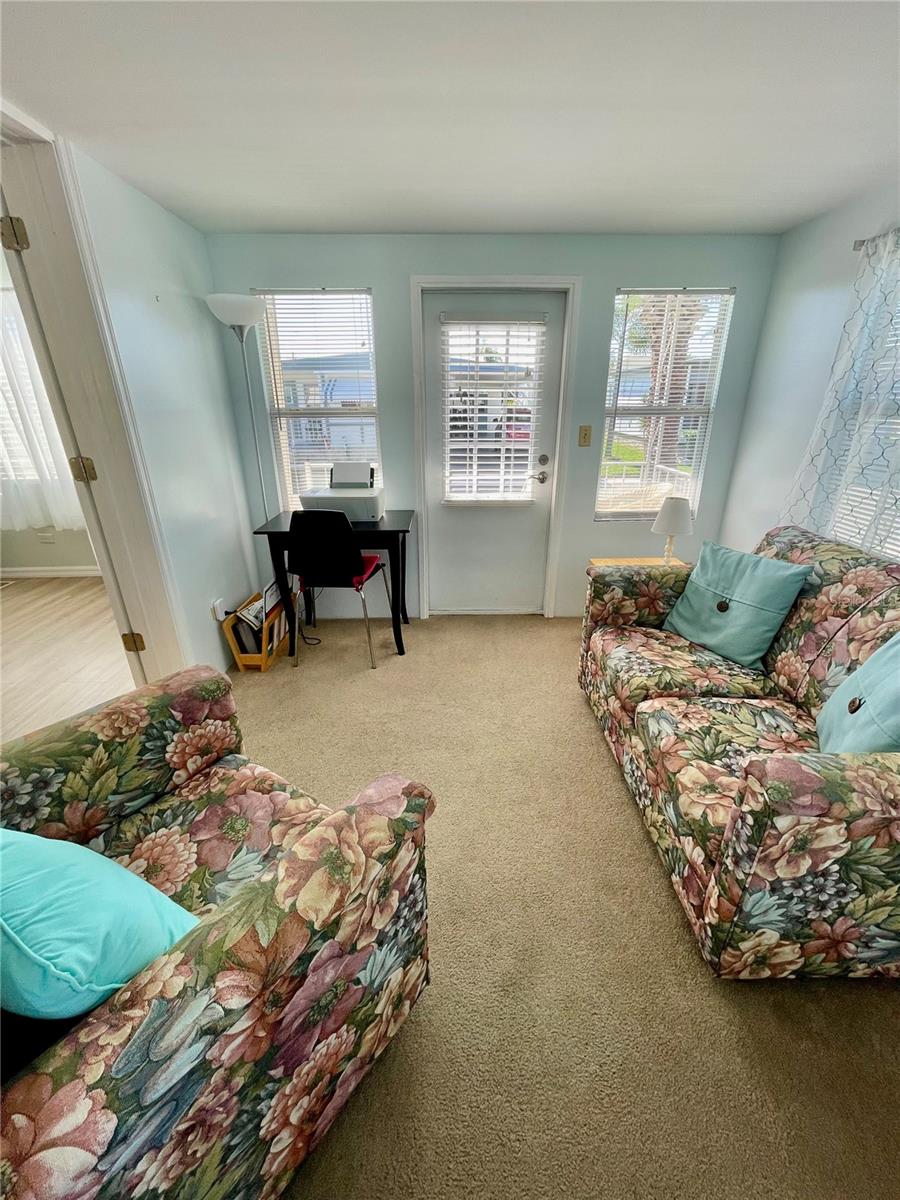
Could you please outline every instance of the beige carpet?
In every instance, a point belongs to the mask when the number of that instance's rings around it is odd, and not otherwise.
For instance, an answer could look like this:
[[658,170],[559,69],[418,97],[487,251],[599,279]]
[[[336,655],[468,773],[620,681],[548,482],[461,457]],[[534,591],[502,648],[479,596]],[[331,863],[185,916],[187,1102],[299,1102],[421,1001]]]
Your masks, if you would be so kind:
[[270,675],[235,678],[247,753],[328,801],[340,800],[383,770],[401,769],[431,785],[439,804],[427,832],[433,980],[407,1024],[289,1191],[292,1200],[577,1200],[651,1198],[895,1200],[900,1192],[900,993],[869,983],[725,984],[710,976],[621,777],[575,680],[579,622],[537,618],[434,618],[410,628],[406,658],[394,655],[387,622],[378,623],[379,670],[369,670],[360,622],[323,623],[321,647],[303,648],[299,672],[282,661]]

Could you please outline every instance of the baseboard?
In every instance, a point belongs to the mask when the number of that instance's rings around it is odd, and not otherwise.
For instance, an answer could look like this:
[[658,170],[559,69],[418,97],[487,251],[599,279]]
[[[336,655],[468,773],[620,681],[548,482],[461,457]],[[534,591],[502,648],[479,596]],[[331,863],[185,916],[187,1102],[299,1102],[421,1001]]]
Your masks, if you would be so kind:
[[498,608],[492,609],[486,608],[458,609],[446,610],[438,609],[431,607],[428,614],[432,616],[450,615],[543,615],[543,609],[539,608],[524,609],[520,608]]
[[0,567],[0,579],[49,578],[90,577],[99,577],[101,573],[98,565],[94,564],[81,566],[39,567]]

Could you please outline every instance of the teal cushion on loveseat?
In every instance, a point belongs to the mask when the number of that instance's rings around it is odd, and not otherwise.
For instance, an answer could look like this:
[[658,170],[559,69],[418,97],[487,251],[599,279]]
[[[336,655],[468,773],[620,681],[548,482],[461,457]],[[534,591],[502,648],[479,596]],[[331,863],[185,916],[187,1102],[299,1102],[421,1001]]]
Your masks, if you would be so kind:
[[831,695],[817,715],[816,724],[820,750],[824,752],[845,753],[900,752],[900,632],[874,652],[856,671],[846,677]]
[[761,659],[771,644],[808,576],[810,567],[737,551],[706,541],[684,589],[666,620],[663,627],[744,666],[762,669]]
[[72,1017],[95,1007],[196,926],[198,919],[140,877],[113,860],[75,843],[4,829],[0,831],[0,996],[3,1008],[23,1016],[50,1018]]

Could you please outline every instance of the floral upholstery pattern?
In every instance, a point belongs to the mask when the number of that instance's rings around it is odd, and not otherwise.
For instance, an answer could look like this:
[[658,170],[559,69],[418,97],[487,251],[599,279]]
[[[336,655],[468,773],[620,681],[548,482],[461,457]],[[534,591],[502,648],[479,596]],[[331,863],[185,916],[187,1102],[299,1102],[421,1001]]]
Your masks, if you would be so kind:
[[597,670],[613,689],[626,713],[633,716],[638,704],[658,696],[725,696],[762,698],[774,690],[770,681],[763,673],[730,661],[713,652],[692,644],[681,636],[664,630],[643,630],[628,627],[597,630],[589,643]]
[[811,565],[811,574],[762,663],[783,693],[815,713],[839,683],[900,629],[900,565],[874,553],[831,541],[792,525],[770,530],[755,549],[758,554]]
[[647,752],[648,780],[675,836],[700,846],[709,865],[716,863],[732,810],[741,796],[741,776],[746,763],[761,752],[786,752],[818,749],[815,722],[807,713],[786,701],[764,700],[701,699],[696,701],[667,698],[648,701],[640,705],[635,718],[635,729]]
[[192,667],[89,712],[5,744],[0,769],[0,822],[4,827],[85,844],[115,822],[183,784],[209,764],[242,747],[230,679],[209,667]]
[[623,564],[612,567],[588,567],[589,584],[584,615],[582,638],[582,657],[587,654],[592,635],[599,628],[630,626],[659,629],[686,585],[691,567],[681,565],[637,567]]
[[117,861],[148,880],[182,906],[198,914],[208,905],[222,903],[246,882],[256,878],[265,865],[331,811],[271,771],[253,764],[241,755],[228,755],[171,793],[126,818],[91,840],[90,847]]
[[744,979],[790,976],[879,975],[900,980],[900,754],[844,755],[802,752],[754,758],[747,764],[739,806],[733,809],[720,861],[709,884],[704,907],[709,955],[724,977]]
[[[136,732],[133,724],[99,711],[85,740],[83,719],[27,744],[41,747],[29,761],[20,743],[5,752],[25,782],[42,761],[63,777],[34,823],[51,826],[48,836],[93,834],[91,848],[113,855],[202,917],[196,928],[69,1032],[5,1089],[2,1106],[2,1193],[18,1200],[111,1200],[124,1195],[177,1200],[270,1200],[280,1194],[405,1020],[428,981],[424,822],[435,806],[429,790],[396,775],[383,776],[338,809],[327,808],[267,770],[233,753],[210,763],[205,752],[194,755],[184,779],[158,768],[155,750],[129,750],[117,777],[132,785],[132,771],[157,770],[164,789],[142,809],[131,794],[148,797],[146,781],[120,795],[114,787],[77,800],[71,794],[73,774],[93,789],[101,758]],[[156,747],[208,719],[201,707],[165,717],[162,698],[180,695],[169,680],[133,701],[152,713],[137,729],[165,725]],[[65,806],[90,801],[100,810],[89,825],[65,819]],[[202,686],[225,697],[230,681],[204,668]],[[232,746],[241,744],[233,710],[228,715]],[[56,768],[49,747],[68,747]]]
[[[764,674],[738,667],[657,627],[640,625],[620,603],[610,624],[598,623],[590,611],[596,594],[608,591],[591,573],[583,632],[579,679],[629,787],[707,962],[719,976],[742,980],[832,975],[900,977],[900,754],[859,756],[819,753],[814,715],[832,688],[900,627],[900,565],[791,527],[767,533],[759,552],[814,564],[813,572],[764,661]],[[636,576],[642,568],[632,568],[631,594],[641,594]]]

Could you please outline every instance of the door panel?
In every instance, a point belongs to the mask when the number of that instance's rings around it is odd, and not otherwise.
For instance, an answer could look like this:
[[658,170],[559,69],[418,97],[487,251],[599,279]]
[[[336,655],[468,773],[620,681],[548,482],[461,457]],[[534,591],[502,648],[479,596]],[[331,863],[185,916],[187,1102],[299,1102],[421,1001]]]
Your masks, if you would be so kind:
[[[431,291],[424,293],[426,502],[428,514],[428,573],[430,608],[434,612],[541,612],[543,607],[552,484],[556,463],[556,436],[566,295],[561,292],[481,289],[474,291]],[[544,482],[530,477],[545,472]]]

